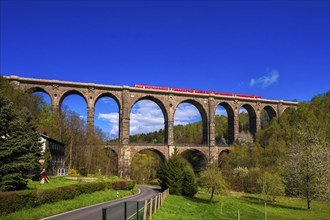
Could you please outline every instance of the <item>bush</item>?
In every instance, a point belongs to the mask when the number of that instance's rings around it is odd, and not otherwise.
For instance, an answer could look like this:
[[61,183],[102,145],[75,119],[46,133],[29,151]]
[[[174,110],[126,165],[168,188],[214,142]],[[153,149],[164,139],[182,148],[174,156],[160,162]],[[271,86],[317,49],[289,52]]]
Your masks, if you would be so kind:
[[156,179],[154,179],[150,181],[149,182],[150,185],[157,185],[157,187],[160,183],[160,181],[157,177]]
[[[84,194],[88,194],[97,191],[105,190],[110,188],[109,182],[95,182],[93,183],[83,183],[51,189],[43,190],[27,190],[23,191],[1,192],[0,195],[0,215],[5,214],[16,211],[23,208],[29,208],[38,206],[42,204],[57,202],[58,201],[72,199],[79,195]],[[126,182],[126,190],[127,188],[127,180]],[[131,185],[135,185],[132,182]]]
[[68,175],[71,176],[79,176],[78,172],[76,172],[78,171],[74,169],[72,168],[68,170]]
[[79,170],[79,174],[82,176],[86,177],[88,174],[88,172],[86,168],[80,168]]
[[117,190],[127,190],[128,188],[128,181],[126,180],[122,180],[120,181],[116,181],[112,182],[112,189]]
[[128,190],[132,190],[135,186],[135,182],[136,184],[135,180],[129,180],[128,183]]
[[257,187],[257,181],[262,174],[260,168],[250,168],[248,172],[248,174],[246,178],[246,191],[244,192],[251,193],[259,193],[259,191]]
[[39,205],[37,196],[36,191],[30,190],[26,190],[22,191],[0,192],[0,215],[5,214],[16,211],[23,208],[28,207],[34,207]]

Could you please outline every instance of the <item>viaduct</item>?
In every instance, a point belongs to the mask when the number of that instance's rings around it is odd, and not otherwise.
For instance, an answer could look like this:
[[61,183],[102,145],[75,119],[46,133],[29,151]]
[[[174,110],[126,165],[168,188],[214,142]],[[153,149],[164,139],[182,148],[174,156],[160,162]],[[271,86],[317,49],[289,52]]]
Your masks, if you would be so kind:
[[[149,89],[124,86],[113,86],[101,84],[72,82],[55,80],[49,80],[29,78],[24,78],[16,76],[6,76],[10,83],[19,89],[33,93],[37,91],[47,93],[50,97],[53,110],[60,111],[62,102],[67,95],[75,94],[79,95],[86,101],[87,107],[87,121],[88,131],[94,130],[94,108],[97,101],[103,97],[111,97],[117,102],[119,110],[119,144],[106,146],[115,151],[118,157],[118,168],[120,176],[129,177],[129,169],[131,161],[135,154],[143,150],[148,149],[154,151],[166,159],[171,155],[176,146],[180,154],[186,151],[193,151],[199,153],[208,161],[212,162],[217,160],[221,152],[230,150],[228,146],[217,146],[215,140],[215,112],[218,105],[220,105],[227,111],[228,121],[228,126],[229,144],[233,143],[237,138],[239,133],[239,122],[238,117],[240,108],[244,107],[247,111],[249,115],[249,123],[250,133],[255,134],[261,127],[261,111],[265,110],[271,118],[275,117],[279,118],[287,108],[296,108],[298,103],[279,100],[271,100],[258,98],[218,95],[211,93],[200,93],[181,91]],[[140,146],[129,143],[130,115],[131,109],[135,103],[144,99],[151,100],[159,106],[164,116],[164,138],[165,142],[163,145],[151,146],[152,145]],[[195,106],[201,114],[203,131],[203,142],[199,145],[183,145],[179,146],[174,144],[174,116],[176,108],[180,103],[189,103]]]

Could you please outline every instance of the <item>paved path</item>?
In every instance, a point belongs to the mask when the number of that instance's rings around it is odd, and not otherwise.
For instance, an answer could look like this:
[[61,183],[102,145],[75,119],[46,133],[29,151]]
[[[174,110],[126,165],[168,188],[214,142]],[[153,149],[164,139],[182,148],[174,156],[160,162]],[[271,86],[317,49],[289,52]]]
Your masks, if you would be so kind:
[[[159,189],[149,187],[145,186],[138,186],[140,192],[139,194],[123,198],[90,206],[67,212],[53,216],[52,216],[45,218],[41,219],[44,220],[92,220],[96,219],[97,220],[101,220],[102,218],[102,208],[104,207],[113,206],[126,201],[139,201],[148,199],[152,197],[153,197],[159,193]],[[118,213],[122,213],[124,211],[119,209],[115,209]]]

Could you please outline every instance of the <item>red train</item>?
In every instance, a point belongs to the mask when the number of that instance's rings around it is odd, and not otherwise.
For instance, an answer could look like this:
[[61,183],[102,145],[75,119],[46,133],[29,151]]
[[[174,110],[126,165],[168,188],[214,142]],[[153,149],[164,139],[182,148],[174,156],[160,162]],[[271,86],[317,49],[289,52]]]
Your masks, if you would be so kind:
[[159,86],[155,86],[140,84],[136,84],[135,83],[134,88],[139,88],[155,90],[169,91],[180,92],[190,93],[203,94],[213,94],[219,96],[235,97],[244,98],[261,99],[261,96],[252,95],[240,94],[236,94],[223,92],[207,91],[204,92],[201,90],[190,89],[174,88]]

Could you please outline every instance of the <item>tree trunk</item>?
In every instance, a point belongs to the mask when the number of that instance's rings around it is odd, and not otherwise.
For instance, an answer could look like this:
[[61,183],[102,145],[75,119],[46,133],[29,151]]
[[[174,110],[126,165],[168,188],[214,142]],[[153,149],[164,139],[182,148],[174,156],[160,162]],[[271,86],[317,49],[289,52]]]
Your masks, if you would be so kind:
[[215,191],[215,187],[212,187],[211,194],[210,203],[214,202],[213,201],[214,193]]
[[308,190],[306,195],[307,203],[307,208],[310,209],[311,209],[311,200],[309,191]]

